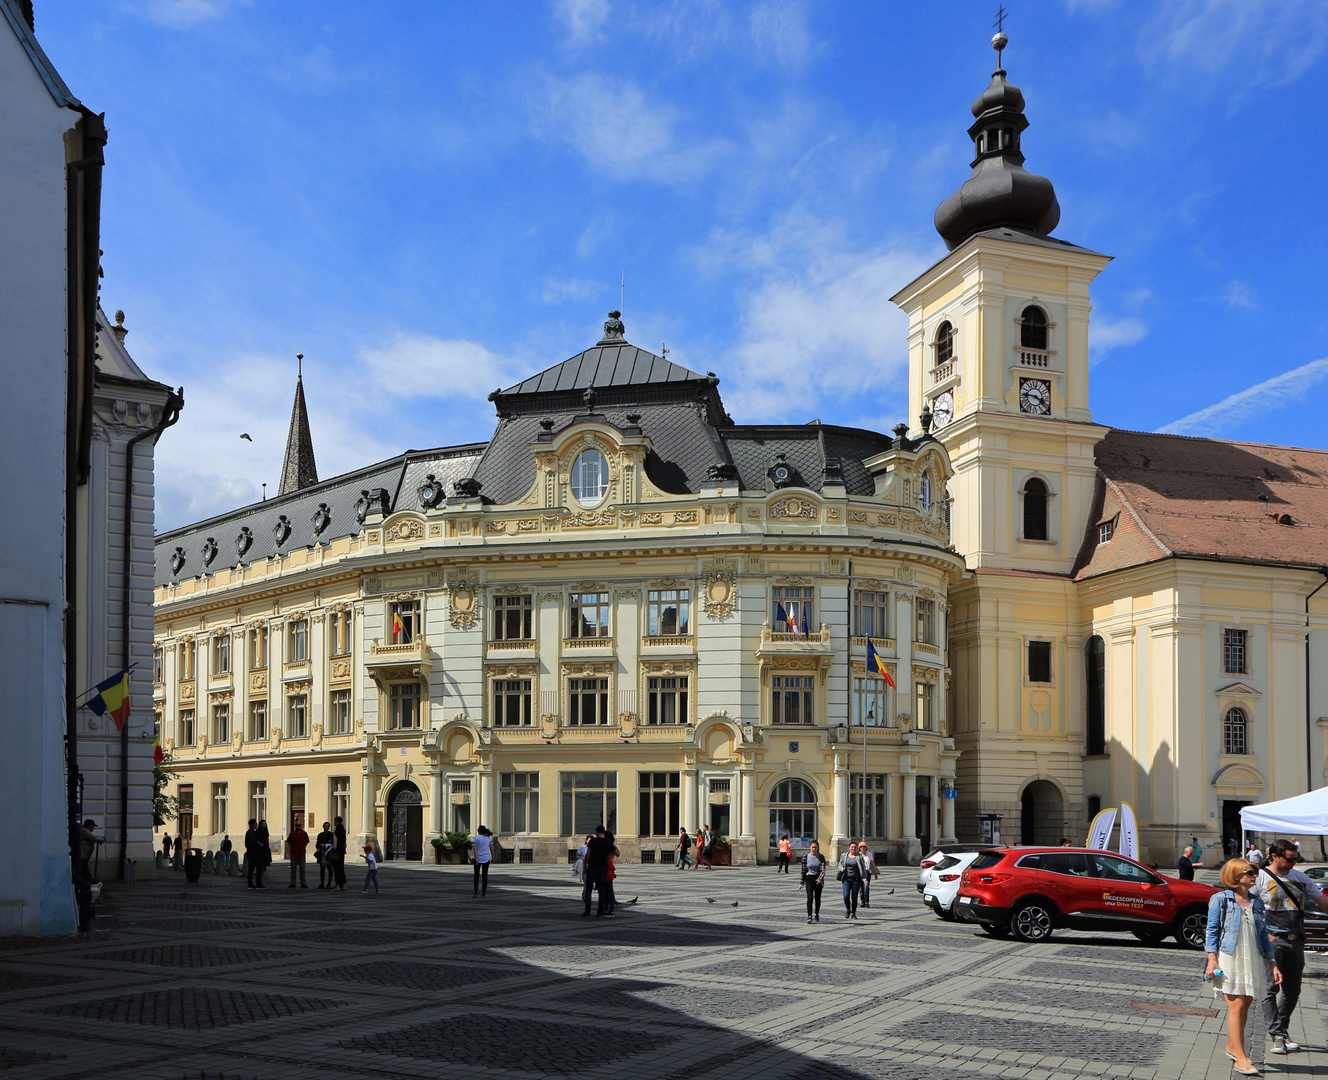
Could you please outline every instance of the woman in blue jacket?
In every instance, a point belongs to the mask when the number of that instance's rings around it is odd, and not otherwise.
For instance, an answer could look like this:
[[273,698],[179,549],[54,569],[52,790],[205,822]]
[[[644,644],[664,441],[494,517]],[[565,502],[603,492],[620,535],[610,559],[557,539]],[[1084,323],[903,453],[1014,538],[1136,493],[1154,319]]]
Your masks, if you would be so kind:
[[1272,945],[1265,923],[1263,901],[1250,892],[1258,873],[1248,860],[1235,858],[1222,865],[1220,878],[1223,889],[1212,896],[1209,903],[1206,943],[1207,961],[1204,978],[1213,981],[1216,995],[1219,991],[1225,996],[1228,1008],[1227,1022],[1228,1038],[1226,1052],[1238,1074],[1249,1076],[1258,1075],[1259,1071],[1249,1060],[1245,1046],[1245,1029],[1252,1000],[1263,998],[1269,974],[1275,986],[1281,982],[1281,974],[1275,963]]

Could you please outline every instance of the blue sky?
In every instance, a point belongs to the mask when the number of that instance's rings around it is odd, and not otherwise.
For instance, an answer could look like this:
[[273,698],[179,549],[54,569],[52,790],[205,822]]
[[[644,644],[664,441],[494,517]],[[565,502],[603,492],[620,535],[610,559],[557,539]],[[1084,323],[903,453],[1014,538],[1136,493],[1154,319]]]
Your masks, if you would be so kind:
[[[485,395],[593,344],[625,272],[628,340],[722,379],[721,392],[738,422],[821,420],[887,429],[904,417],[904,321],[887,297],[945,251],[931,224],[935,206],[969,175],[968,105],[990,79],[993,4],[576,0],[353,4],[336,0],[37,0],[37,35],[73,90],[110,128],[103,209],[104,307],[127,311],[128,347],[151,376],[186,388],[186,411],[158,446],[158,528],[169,528],[258,499],[263,480],[276,489],[293,391],[295,354],[302,351],[320,476],[329,476],[404,450],[487,438],[494,419]],[[1011,5],[1005,66],[1028,100],[1027,167],[1053,178],[1063,212],[1056,236],[1117,256],[1094,286],[1092,404],[1095,419],[1121,427],[1328,447],[1328,317],[1323,298],[1325,101],[1328,6],[1316,0],[1169,0],[1168,4],[1048,0]]]

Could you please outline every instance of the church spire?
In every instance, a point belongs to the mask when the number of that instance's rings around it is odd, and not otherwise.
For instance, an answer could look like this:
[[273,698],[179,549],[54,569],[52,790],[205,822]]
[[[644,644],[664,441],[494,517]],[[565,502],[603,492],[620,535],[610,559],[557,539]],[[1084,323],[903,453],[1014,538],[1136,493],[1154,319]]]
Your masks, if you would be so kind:
[[987,89],[974,102],[971,110],[976,119],[967,132],[974,141],[975,153],[971,177],[936,209],[935,226],[951,251],[976,232],[1003,226],[1047,236],[1059,222],[1060,210],[1051,180],[1024,170],[1020,145],[1021,133],[1028,127],[1021,90],[1006,81],[1006,72],[1001,66],[1001,53],[1008,43],[1008,37],[999,28],[991,43],[998,55],[998,66]]
[[302,354],[296,354],[299,365],[296,390],[278,495],[282,495],[299,490],[317,483],[318,479],[308,415],[302,381]]

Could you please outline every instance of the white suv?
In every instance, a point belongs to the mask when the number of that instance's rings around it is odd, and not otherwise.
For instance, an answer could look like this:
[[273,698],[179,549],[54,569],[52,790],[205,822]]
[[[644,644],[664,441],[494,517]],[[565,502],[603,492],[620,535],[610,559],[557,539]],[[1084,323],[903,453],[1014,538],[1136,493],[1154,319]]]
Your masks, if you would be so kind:
[[947,921],[955,921],[954,906],[964,870],[981,854],[975,850],[944,855],[923,873],[920,885],[924,904],[933,909],[940,918]]

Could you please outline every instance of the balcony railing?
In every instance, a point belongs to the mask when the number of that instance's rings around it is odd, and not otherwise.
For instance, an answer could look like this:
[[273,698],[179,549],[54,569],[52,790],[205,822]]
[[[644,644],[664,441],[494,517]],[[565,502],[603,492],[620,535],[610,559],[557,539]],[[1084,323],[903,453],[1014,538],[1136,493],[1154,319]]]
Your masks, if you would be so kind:
[[954,372],[954,361],[951,360],[935,366],[932,370],[932,384],[936,385],[944,381],[952,376]]
[[490,652],[506,650],[535,650],[537,641],[533,638],[527,639],[511,639],[493,640],[489,642],[488,647]]
[[613,645],[613,639],[606,636],[593,638],[568,638],[563,640],[563,649],[567,650],[600,648],[611,649]]
[[1049,361],[1050,353],[1044,350],[1021,348],[1017,352],[1018,362],[1026,367],[1045,369],[1049,367]]
[[378,668],[409,665],[430,664],[431,654],[425,638],[421,635],[409,643],[383,644],[376,640],[371,643],[366,663],[369,668]]
[[689,649],[693,647],[694,640],[692,634],[684,634],[680,635],[648,635],[643,637],[641,643],[643,647],[671,647]]

